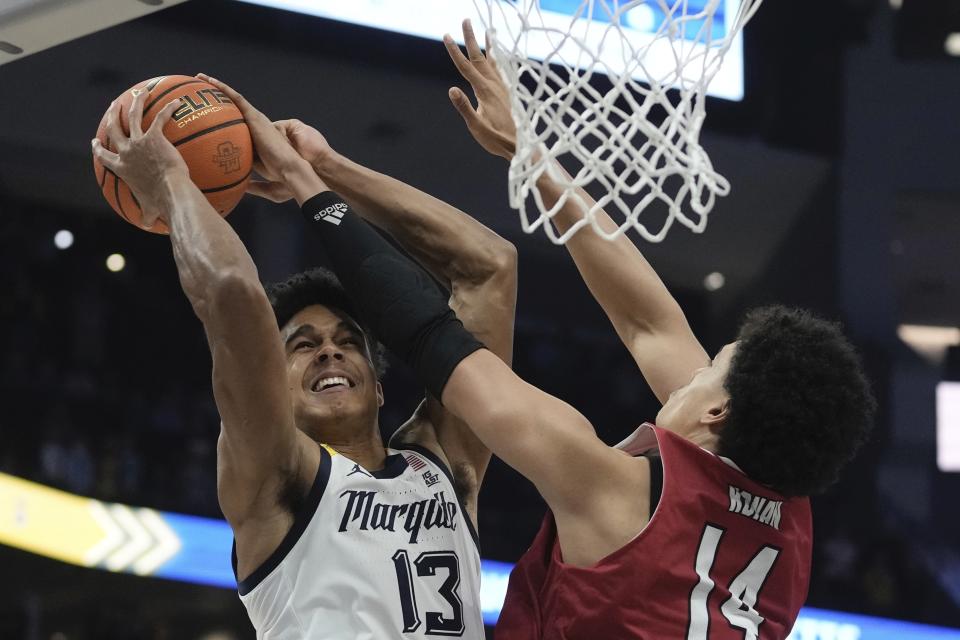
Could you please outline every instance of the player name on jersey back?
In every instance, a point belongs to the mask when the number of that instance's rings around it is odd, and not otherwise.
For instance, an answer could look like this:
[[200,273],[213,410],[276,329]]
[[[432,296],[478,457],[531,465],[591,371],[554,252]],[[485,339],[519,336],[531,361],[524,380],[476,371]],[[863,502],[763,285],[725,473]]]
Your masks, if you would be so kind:
[[782,500],[772,500],[758,495],[754,495],[747,491],[732,485],[728,485],[730,504],[729,511],[748,517],[779,530],[781,518]]

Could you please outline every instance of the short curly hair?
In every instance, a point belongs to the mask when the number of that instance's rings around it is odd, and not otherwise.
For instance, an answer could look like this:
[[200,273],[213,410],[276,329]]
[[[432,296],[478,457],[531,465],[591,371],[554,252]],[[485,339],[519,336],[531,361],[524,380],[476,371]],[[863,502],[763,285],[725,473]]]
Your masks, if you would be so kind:
[[853,457],[872,429],[876,404],[858,354],[837,325],[805,311],[781,306],[757,308],[748,313],[740,327],[737,345],[724,385],[730,397],[730,415],[720,434],[717,453],[732,459],[753,479],[788,497],[813,495],[822,492],[835,482],[843,465]]
[[378,379],[384,375],[387,369],[386,353],[383,346],[360,319],[355,307],[338,279],[331,271],[321,268],[315,268],[292,275],[285,281],[268,285],[264,288],[272,306],[278,325],[281,329],[301,310],[312,305],[320,305],[341,311],[350,317],[361,327]]

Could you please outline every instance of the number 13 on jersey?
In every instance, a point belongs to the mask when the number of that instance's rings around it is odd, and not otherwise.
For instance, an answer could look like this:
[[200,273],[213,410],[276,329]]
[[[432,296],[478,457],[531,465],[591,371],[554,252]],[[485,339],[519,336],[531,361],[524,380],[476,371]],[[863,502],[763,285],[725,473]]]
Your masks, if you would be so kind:
[[[460,574],[458,558],[453,551],[422,552],[413,562],[416,577],[436,576],[439,569],[445,572],[445,580],[438,586],[437,593],[453,611],[449,618],[443,612],[433,611],[425,611],[426,625],[424,635],[449,636],[460,636],[464,633],[463,605],[459,594]],[[392,557],[397,577],[403,621],[403,633],[412,633],[418,630],[423,622],[417,604],[414,577],[407,551],[401,548]]]

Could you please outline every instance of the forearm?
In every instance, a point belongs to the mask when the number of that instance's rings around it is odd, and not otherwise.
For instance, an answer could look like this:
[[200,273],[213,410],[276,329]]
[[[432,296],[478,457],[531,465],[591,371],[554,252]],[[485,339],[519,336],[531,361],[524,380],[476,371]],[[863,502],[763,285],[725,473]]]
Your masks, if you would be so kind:
[[174,256],[183,289],[201,320],[206,322],[215,286],[229,278],[258,282],[257,270],[248,252],[233,229],[212,207],[201,192],[185,173],[174,173],[163,177],[164,187],[165,218],[168,223]]
[[[566,246],[584,280],[594,297],[602,306],[623,340],[635,331],[654,331],[661,326],[685,320],[681,309],[658,275],[631,240],[624,233],[613,240],[606,240],[591,229],[582,229],[567,240]],[[551,220],[559,232],[564,233],[585,216],[580,205],[571,198]],[[564,190],[544,172],[536,184],[546,207],[555,207]],[[594,215],[596,221],[604,231],[612,233],[618,226],[604,210],[598,209]],[[588,208],[594,206],[596,202],[582,189],[577,189],[578,193]],[[556,161],[553,168],[568,175]]]
[[[455,368],[444,391],[443,402],[449,411],[467,423],[480,440],[501,459],[534,483],[551,506],[556,506],[569,491],[571,474],[576,465],[560,462],[570,452],[585,453],[598,442],[593,427],[586,418],[570,405],[525,382],[500,360],[487,351],[477,351],[466,358]],[[578,494],[585,485],[581,483],[573,491]]]
[[[687,383],[696,369],[709,365],[710,360],[693,333],[681,308],[653,269],[630,240],[623,235],[609,241],[590,230],[583,230],[571,237],[566,245],[591,293],[601,305],[656,396],[664,403],[671,392]],[[568,201],[554,220],[562,232],[584,216],[578,203]],[[541,178],[538,184],[546,204],[553,206],[562,195],[562,188],[548,178]],[[605,231],[613,231],[616,225],[603,210],[597,210],[597,220]],[[595,202],[580,189],[580,195],[590,207]]]
[[451,371],[462,358],[483,346],[461,324],[447,304],[445,296],[422,269],[405,257],[348,207],[336,193],[327,192],[310,199],[302,206],[302,213],[327,255],[330,265],[356,306],[363,321],[383,344],[412,367],[430,392],[438,399]]
[[339,194],[365,219],[391,234],[407,252],[450,289],[459,282],[478,283],[491,277],[511,259],[514,247],[468,215],[448,204],[398,180],[360,165],[332,151],[312,164],[323,181]]

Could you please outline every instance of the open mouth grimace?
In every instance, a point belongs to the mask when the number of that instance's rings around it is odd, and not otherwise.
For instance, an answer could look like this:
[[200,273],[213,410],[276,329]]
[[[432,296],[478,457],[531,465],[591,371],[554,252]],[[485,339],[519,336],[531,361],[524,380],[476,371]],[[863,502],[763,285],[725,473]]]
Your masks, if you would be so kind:
[[310,387],[312,392],[316,393],[320,393],[331,390],[349,389],[354,387],[355,385],[350,379],[345,376],[337,375],[325,375],[316,379]]

